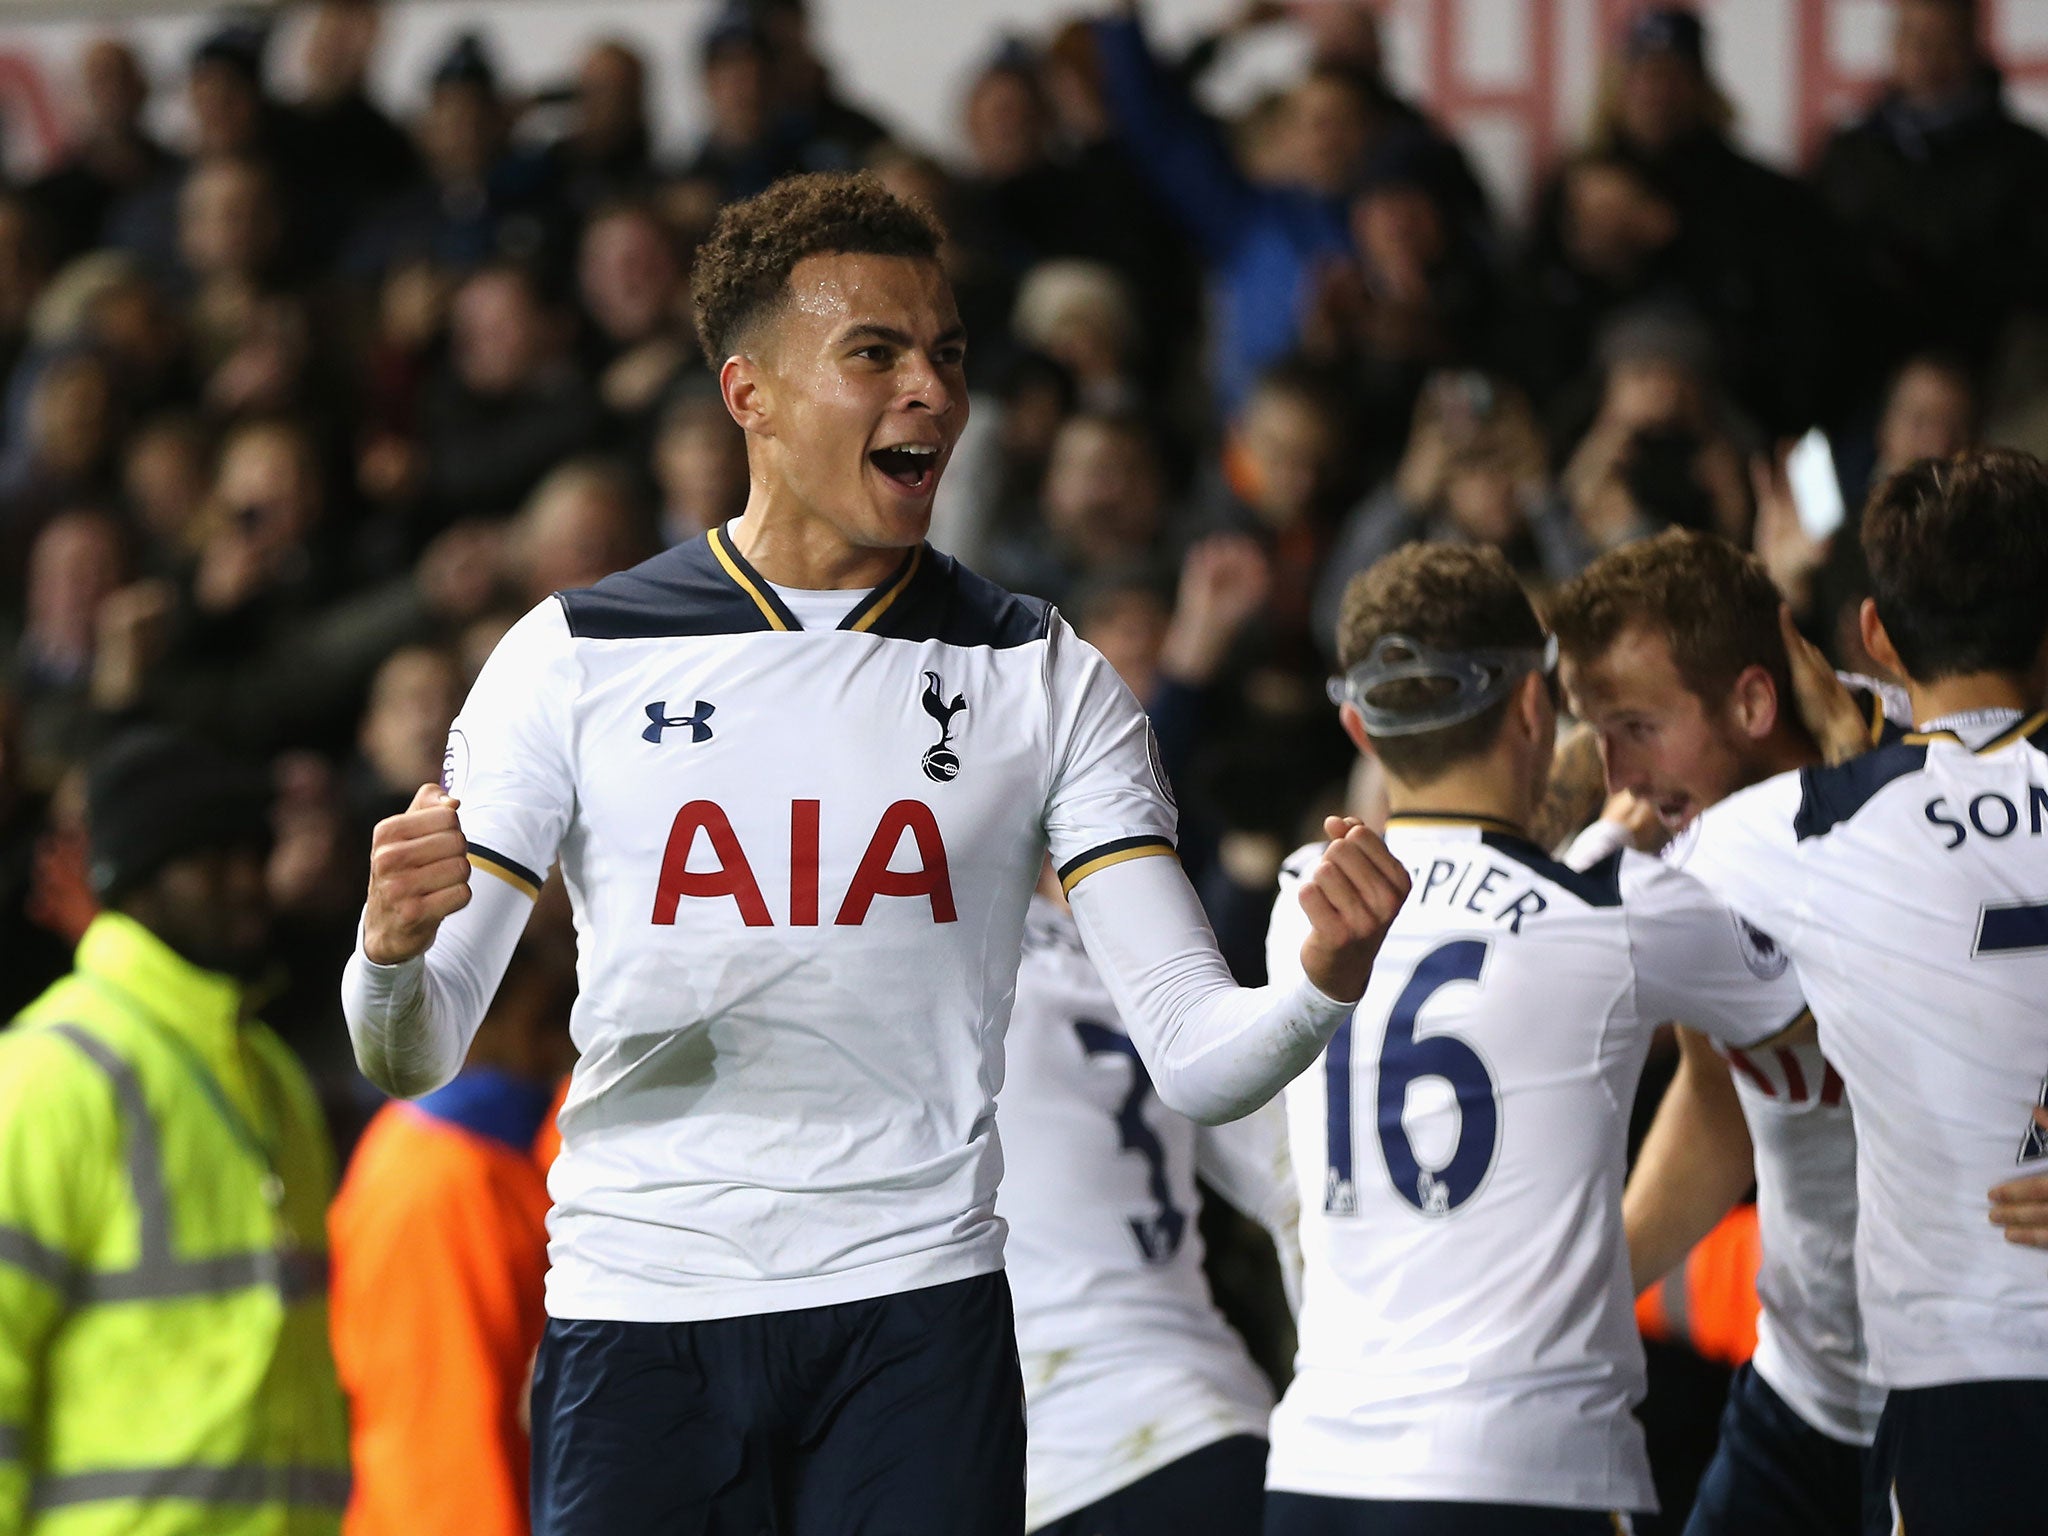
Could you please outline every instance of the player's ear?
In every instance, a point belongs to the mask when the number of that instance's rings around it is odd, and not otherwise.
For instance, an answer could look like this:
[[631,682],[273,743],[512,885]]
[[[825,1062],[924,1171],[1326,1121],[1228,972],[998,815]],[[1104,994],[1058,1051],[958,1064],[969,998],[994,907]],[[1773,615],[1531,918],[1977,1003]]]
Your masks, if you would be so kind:
[[1753,663],[1737,676],[1731,698],[1731,704],[1739,727],[1749,739],[1760,741],[1771,734],[1778,718],[1780,704],[1776,684],[1765,667]]
[[1903,679],[1905,674],[1896,650],[1880,617],[1874,599],[1867,597],[1862,602],[1859,611],[1859,630],[1864,649],[1879,666],[1895,677]]
[[1543,674],[1532,672],[1522,677],[1516,687],[1513,706],[1519,713],[1524,728],[1531,742],[1545,743],[1543,750],[1547,758],[1554,744],[1557,716],[1549,681]]
[[743,354],[734,354],[725,361],[719,372],[719,385],[722,398],[730,415],[749,434],[772,435],[773,416],[772,395],[763,370],[756,360]]
[[1362,755],[1369,758],[1377,756],[1367,735],[1362,717],[1353,705],[1346,703],[1340,707],[1340,723],[1347,736]]

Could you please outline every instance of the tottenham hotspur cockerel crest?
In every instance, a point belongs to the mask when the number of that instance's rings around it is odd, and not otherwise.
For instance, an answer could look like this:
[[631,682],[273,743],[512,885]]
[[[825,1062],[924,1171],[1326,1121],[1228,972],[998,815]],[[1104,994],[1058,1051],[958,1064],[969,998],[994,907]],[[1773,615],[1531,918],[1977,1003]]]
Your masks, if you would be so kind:
[[961,767],[959,756],[950,748],[951,722],[954,716],[966,709],[967,704],[963,694],[956,694],[949,704],[944,700],[942,680],[936,672],[926,670],[923,674],[926,684],[922,697],[922,707],[937,723],[941,732],[939,740],[924,753],[922,763],[924,773],[935,782],[949,782],[957,776]]

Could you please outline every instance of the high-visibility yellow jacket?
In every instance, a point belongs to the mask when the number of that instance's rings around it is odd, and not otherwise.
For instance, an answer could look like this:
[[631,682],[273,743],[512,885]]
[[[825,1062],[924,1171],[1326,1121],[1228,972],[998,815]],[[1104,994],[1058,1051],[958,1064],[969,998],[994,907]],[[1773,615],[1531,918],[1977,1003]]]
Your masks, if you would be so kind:
[[134,921],[112,913],[95,919],[77,950],[77,967],[0,1033],[0,1536],[332,1536],[348,1492],[346,1420],[328,1342],[324,1217],[333,1182],[332,1154],[313,1091],[288,1049],[262,1025],[241,1020],[242,990],[232,979],[194,967]]

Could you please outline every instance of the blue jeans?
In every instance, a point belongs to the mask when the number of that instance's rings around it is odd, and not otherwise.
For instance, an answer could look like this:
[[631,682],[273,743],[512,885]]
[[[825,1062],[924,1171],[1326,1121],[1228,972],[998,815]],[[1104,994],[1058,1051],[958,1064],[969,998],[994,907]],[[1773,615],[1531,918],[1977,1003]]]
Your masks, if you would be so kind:
[[1861,1527],[1865,1451],[1857,1445],[1836,1440],[1807,1424],[1747,1362],[1735,1373],[1723,1414],[1717,1450],[1703,1477],[1683,1536],[1855,1536]]

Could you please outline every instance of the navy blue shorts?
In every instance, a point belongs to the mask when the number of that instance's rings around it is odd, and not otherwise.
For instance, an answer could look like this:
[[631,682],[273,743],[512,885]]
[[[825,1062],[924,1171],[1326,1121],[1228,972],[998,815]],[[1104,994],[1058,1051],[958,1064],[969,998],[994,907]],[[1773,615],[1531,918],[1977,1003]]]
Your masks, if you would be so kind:
[[1259,1536],[1268,1445],[1263,1438],[1241,1434],[1204,1446],[1083,1509],[1035,1529],[1034,1536],[1198,1536]]
[[1899,1522],[1911,1536],[2037,1536],[2048,1527],[2048,1512],[2041,1497],[2043,1452],[2048,1449],[2048,1379],[1972,1382],[1890,1392],[1870,1458],[1865,1530],[1875,1536],[1890,1536]]
[[1748,1364],[1744,1364],[1734,1377],[1722,1418],[1717,1450],[1703,1478],[1684,1536],[1854,1536],[1862,1529],[1865,1452],[1861,1447],[1834,1439],[1808,1424]]
[[539,1352],[532,1397],[533,1536],[1023,1536],[1025,1418],[1009,1288],[1002,1274],[885,1297],[789,1312],[682,1323],[549,1320]]
[[1267,1495],[1264,1536],[1611,1536],[1633,1529],[1629,1518],[1615,1513],[1545,1507],[1441,1501],[1350,1500],[1273,1491]]

